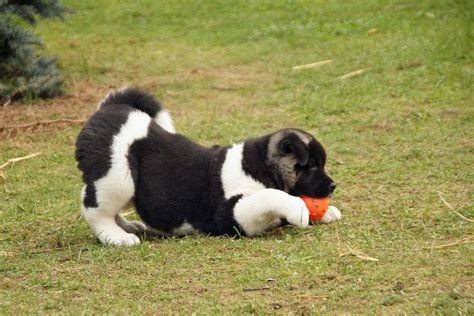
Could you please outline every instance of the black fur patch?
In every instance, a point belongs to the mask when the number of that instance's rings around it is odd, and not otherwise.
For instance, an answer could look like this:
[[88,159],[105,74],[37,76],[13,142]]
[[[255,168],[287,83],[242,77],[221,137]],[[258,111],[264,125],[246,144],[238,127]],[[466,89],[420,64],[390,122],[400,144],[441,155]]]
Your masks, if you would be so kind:
[[162,110],[162,106],[159,101],[155,99],[152,95],[138,89],[134,88],[128,88],[115,92],[109,95],[101,104],[101,108],[105,108],[111,106],[109,105],[125,104],[146,113],[151,117],[155,117],[158,112]]
[[86,185],[85,195],[84,198],[83,203],[85,207],[89,208],[93,208],[98,207],[98,204],[96,198],[96,192],[95,187],[93,183]]
[[111,164],[111,148],[114,136],[119,133],[121,126],[125,123],[132,108],[126,105],[115,105],[117,106],[102,109],[94,114],[85,125],[81,131],[76,142],[76,148],[75,157],[78,162],[78,167],[83,173],[83,179],[85,183],[91,183],[105,176],[110,168]]
[[[216,220],[216,211],[225,200],[220,177],[221,169],[227,151],[226,147],[205,148],[180,135],[169,134],[157,125],[150,125],[148,137],[137,141],[131,146],[129,155],[136,161],[138,168],[136,190],[134,202],[137,211],[140,216],[149,226],[165,232],[169,232],[186,222],[190,224],[196,229],[207,234],[217,235],[228,229],[220,227],[227,224]],[[234,225],[232,209],[228,209],[228,218]]]
[[242,195],[236,195],[227,200],[220,204],[219,208],[217,210],[215,218],[218,229],[218,231],[214,232],[214,235],[241,236],[245,236],[245,232],[235,220],[233,213],[234,208],[236,203],[242,198]]
[[268,145],[270,134],[259,138],[247,140],[244,144],[242,166],[244,172],[263,184],[268,188],[274,188],[283,190],[284,188],[283,184],[279,176],[268,163],[267,159]]

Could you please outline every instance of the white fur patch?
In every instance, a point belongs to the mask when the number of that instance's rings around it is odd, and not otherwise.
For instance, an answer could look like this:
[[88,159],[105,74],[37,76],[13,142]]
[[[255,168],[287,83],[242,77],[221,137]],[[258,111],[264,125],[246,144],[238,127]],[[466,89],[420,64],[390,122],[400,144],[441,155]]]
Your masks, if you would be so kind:
[[[129,165],[127,156],[128,156],[130,146],[137,140],[144,138],[148,132],[148,126],[151,120],[149,116],[145,113],[140,111],[134,111],[130,113],[126,122],[121,128],[120,132],[114,136],[111,148],[112,153],[111,158],[111,167],[108,172],[107,175],[95,182],[97,193],[101,193],[99,187],[104,187],[104,189],[108,186],[113,187],[117,198],[118,199],[122,200],[124,196],[131,197],[134,195],[134,186]],[[112,190],[103,190],[107,192]],[[128,198],[127,203],[129,202],[130,198]]]
[[256,180],[246,173],[244,171],[242,167],[243,149],[243,144],[234,144],[228,151],[222,167],[221,176],[225,198],[228,199],[236,195],[242,194],[244,197],[266,188],[262,183]]
[[171,117],[168,111],[164,110],[160,110],[154,119],[155,120],[157,124],[170,133],[174,134],[176,131]]
[[173,231],[173,234],[179,236],[184,236],[186,235],[198,233],[198,230],[197,230],[190,224],[185,221],[182,225],[177,228],[176,227]]
[[296,130],[293,131],[293,132],[298,135],[298,136],[304,144],[309,145],[310,142],[312,138],[309,136]]
[[139,243],[138,237],[132,234],[126,232],[115,222],[115,217],[120,211],[130,200],[133,197],[135,189],[127,157],[130,147],[135,141],[146,137],[151,119],[146,113],[139,111],[134,111],[130,113],[126,122],[121,128],[119,133],[114,136],[111,148],[112,153],[111,158],[111,166],[106,176],[94,182],[96,192],[97,208],[88,208],[82,207],[82,213],[96,235],[102,243],[120,245],[131,245]]
[[327,224],[334,221],[343,219],[342,218],[342,214],[338,208],[334,206],[329,206],[329,208],[321,219],[317,221],[317,223],[326,224]]
[[[88,223],[101,243],[115,245],[133,245],[141,243],[139,239],[135,234],[128,233],[121,228],[116,222],[112,211],[119,205],[112,202],[99,204],[99,206],[94,208],[87,208],[81,203],[81,213]],[[82,199],[84,198],[84,194],[82,193]]]

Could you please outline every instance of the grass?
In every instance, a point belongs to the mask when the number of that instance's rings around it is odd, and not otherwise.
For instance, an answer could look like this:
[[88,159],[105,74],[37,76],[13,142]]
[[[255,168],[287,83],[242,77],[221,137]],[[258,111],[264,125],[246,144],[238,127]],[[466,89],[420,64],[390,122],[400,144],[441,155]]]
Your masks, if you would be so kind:
[[[78,194],[82,184],[73,158],[74,142],[81,126],[66,126],[19,132],[0,139],[0,163],[12,158],[40,151],[44,154],[7,168],[0,189],[1,255],[0,314],[58,313],[163,314],[341,313],[384,314],[474,314],[473,225],[452,212],[440,199],[439,191],[457,212],[474,219],[473,196],[473,23],[474,4],[470,1],[274,1],[242,2],[212,1],[63,1],[76,12],[63,21],[42,21],[36,29],[47,44],[45,50],[59,57],[68,85],[69,95],[59,99],[13,106],[0,110],[0,125],[61,117],[86,117],[108,89],[128,84],[142,85],[161,98],[173,115],[179,131],[204,144],[229,143],[292,125],[313,132],[325,145],[329,154],[328,171],[339,183],[333,202],[346,216],[340,223],[300,230],[288,227],[251,239],[212,238],[204,236],[145,240],[138,247],[118,248],[100,246],[79,214]],[[293,66],[333,58],[334,62],[316,69],[292,71]],[[357,69],[368,69],[364,74],[343,81],[336,78]],[[349,248],[379,260],[369,261],[348,254]],[[269,286],[266,290],[248,291],[244,290]],[[372,27],[380,31],[369,36]]]

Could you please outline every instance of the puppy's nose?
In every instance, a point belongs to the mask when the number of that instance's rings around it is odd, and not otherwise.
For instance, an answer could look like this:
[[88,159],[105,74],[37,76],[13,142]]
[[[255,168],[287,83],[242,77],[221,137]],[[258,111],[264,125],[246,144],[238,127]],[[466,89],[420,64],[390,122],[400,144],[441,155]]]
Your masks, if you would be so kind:
[[335,184],[337,183],[332,182],[329,184],[329,188],[330,192],[334,192],[335,189],[337,185]]

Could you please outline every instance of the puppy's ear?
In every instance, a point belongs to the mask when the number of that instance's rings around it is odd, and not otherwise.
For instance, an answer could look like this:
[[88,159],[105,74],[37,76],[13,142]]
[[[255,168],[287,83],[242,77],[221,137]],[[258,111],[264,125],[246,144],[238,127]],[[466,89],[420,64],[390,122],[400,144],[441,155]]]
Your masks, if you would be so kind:
[[308,147],[301,139],[298,135],[294,134],[290,134],[279,142],[278,146],[280,153],[284,156],[294,155],[299,165],[304,166],[308,163],[309,155],[309,151]]

